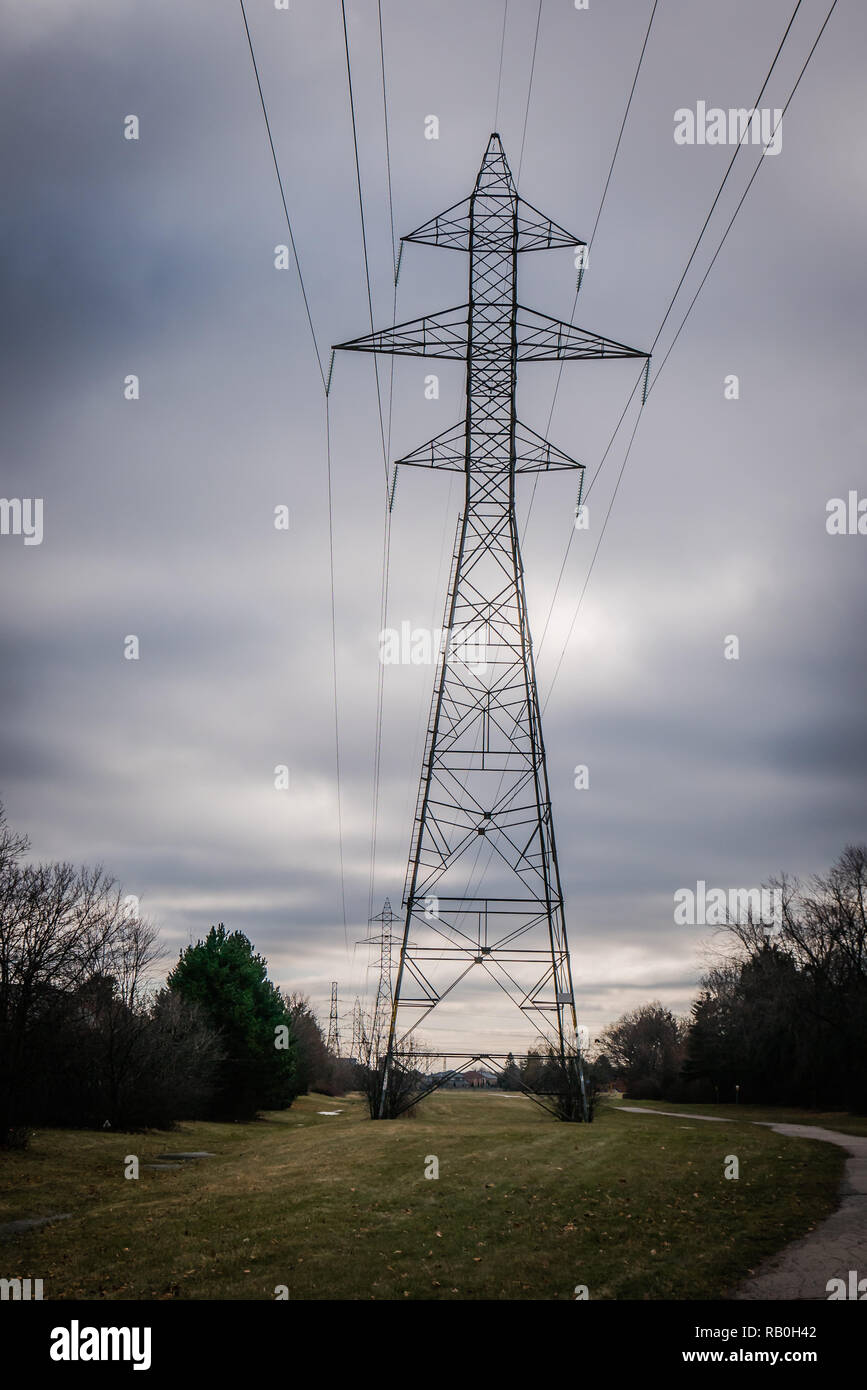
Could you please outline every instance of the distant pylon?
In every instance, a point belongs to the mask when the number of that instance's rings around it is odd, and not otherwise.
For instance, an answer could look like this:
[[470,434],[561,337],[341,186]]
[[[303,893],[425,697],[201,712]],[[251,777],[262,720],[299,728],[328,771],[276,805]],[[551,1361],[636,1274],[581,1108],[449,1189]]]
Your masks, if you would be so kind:
[[[584,469],[582,465],[518,420],[515,407],[518,362],[647,357],[643,352],[518,305],[518,254],[539,250],[582,247],[586,244],[519,197],[499,136],[491,136],[472,194],[406,236],[404,240],[469,252],[469,297],[466,303],[338,345],[350,350],[466,361],[466,416],[397,463],[458,472],[464,476],[464,503],[458,525],[403,899],[406,914],[381,1083],[380,1118],[396,1113],[390,1091],[392,1068],[408,1073],[419,1058],[412,1033],[468,977],[495,983],[508,995],[552,1057],[570,1104],[560,1118],[588,1119],[574,994],[515,508],[517,474]],[[434,1047],[429,1055],[472,1062],[498,1054],[445,1052]]]
[[340,1057],[341,1051],[339,1028],[338,997],[338,982],[334,981],[331,985],[331,999],[329,1023],[327,1039],[327,1049],[333,1056]]
[[360,998],[356,996],[353,1008],[352,1025],[352,1036],[350,1056],[352,1060],[358,1061],[363,1058],[364,1036],[364,1026],[363,1013]]
[[393,1003],[393,954],[399,950],[403,936],[392,931],[392,924],[402,920],[391,908],[390,900],[387,896],[381,913],[369,918],[369,927],[380,923],[382,930],[377,934],[372,932],[361,944],[379,947],[379,975],[373,1015],[372,1038],[376,1045],[383,1033],[388,1029]]

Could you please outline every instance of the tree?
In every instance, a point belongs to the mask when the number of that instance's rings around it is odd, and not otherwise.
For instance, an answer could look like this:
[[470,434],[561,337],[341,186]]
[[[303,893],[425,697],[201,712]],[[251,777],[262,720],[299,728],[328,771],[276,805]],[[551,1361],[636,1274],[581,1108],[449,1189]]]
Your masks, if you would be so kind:
[[727,922],[720,930],[723,943],[723,964],[702,981],[703,991],[693,1010],[684,1074],[729,1097],[737,1083],[741,1098],[757,1102],[835,1106],[867,1111],[867,846],[848,846],[827,874],[813,876],[806,884],[783,875],[769,882],[778,898],[773,926],[756,920],[752,912]]
[[29,1047],[43,1064],[27,1089],[27,1118],[34,1123],[101,1128],[108,1122],[112,1129],[170,1128],[179,1118],[192,1119],[204,1115],[215,1084],[217,1064],[222,1056],[219,1040],[196,1006],[164,989],[153,996],[143,996],[131,1007],[120,998],[114,979],[98,975],[78,990],[58,997],[42,1031],[32,1032]]
[[521,1089],[521,1073],[514,1056],[511,1052],[507,1055],[505,1066],[498,1078],[498,1085],[502,1090],[513,1091]]
[[343,1095],[357,1083],[355,1064],[348,1058],[341,1058],[329,1052],[321,1026],[308,998],[298,993],[294,993],[286,998],[298,1051],[298,1094],[310,1091],[329,1096]]
[[[424,1042],[413,1034],[403,1038],[399,1057],[393,1056],[390,1065],[386,1067],[386,1039],[375,1009],[371,1015],[359,1007],[356,1016],[358,1054],[354,1070],[354,1083],[365,1094],[371,1119],[392,1119],[415,1113],[412,1107],[427,1087],[425,1073],[431,1069]],[[387,1077],[386,1094],[383,1101],[383,1082]]]
[[[117,1080],[124,1065],[130,1018],[135,1014],[148,968],[156,957],[156,932],[145,920],[131,916],[118,884],[101,867],[77,869],[69,863],[24,864],[23,858],[29,848],[27,837],[10,831],[0,805],[0,1144],[26,1143],[26,1125],[40,1109],[48,1112],[66,1106],[61,1077],[74,1071],[83,1018],[97,1006],[106,1020],[124,1021],[124,1034],[102,1059]],[[104,1080],[104,1073],[89,1077],[92,1088]]]
[[601,1050],[627,1082],[627,1095],[632,1098],[660,1098],[677,1083],[682,1066],[687,1025],[656,1000],[632,1010],[604,1029],[600,1038]]
[[218,1070],[218,1081],[211,1109],[214,1118],[250,1118],[261,1109],[288,1108],[298,1093],[298,1049],[292,1030],[292,1017],[279,990],[267,977],[267,961],[255,953],[249,939],[239,931],[228,933],[223,923],[211,927],[206,939],[183,951],[167,982],[169,990],[198,1005],[221,1039],[225,1053]]
[[530,1090],[542,1090],[545,1084],[546,1074],[546,1063],[541,1050],[532,1047],[527,1053],[520,1066],[520,1074],[522,1085]]
[[168,989],[157,992],[152,1003],[142,1056],[143,1067],[137,1081],[136,1094],[149,1126],[168,1128],[179,1118],[192,1119],[204,1116],[209,1112],[218,1084],[218,1068],[225,1056],[222,1042],[199,1005]]

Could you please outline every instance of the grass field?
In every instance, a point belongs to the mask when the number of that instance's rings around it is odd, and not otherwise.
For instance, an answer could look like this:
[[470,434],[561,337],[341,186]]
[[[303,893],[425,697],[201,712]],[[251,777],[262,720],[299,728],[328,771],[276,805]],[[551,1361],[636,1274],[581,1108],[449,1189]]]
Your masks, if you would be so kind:
[[710,1115],[741,1121],[804,1124],[858,1136],[867,1136],[867,1115],[855,1115],[845,1112],[825,1112],[801,1110],[793,1108],[738,1104],[684,1104],[660,1101],[642,1101],[625,1103],[663,1111],[687,1112],[698,1115]]
[[[22,1217],[72,1212],[71,1219],[0,1241],[0,1276],[43,1278],[45,1299],[274,1299],[276,1285],[286,1285],[290,1299],[573,1299],[575,1285],[587,1285],[591,1299],[721,1298],[766,1256],[807,1231],[834,1208],[845,1155],[832,1145],[785,1138],[737,1119],[722,1125],[617,1113],[617,1104],[603,1105],[591,1126],[561,1124],[522,1096],[451,1092],[429,1097],[412,1118],[371,1124],[361,1098],[302,1097],[291,1109],[245,1125],[185,1124],[171,1134],[131,1135],[56,1131],[37,1132],[28,1151],[0,1156],[0,1223]],[[136,1154],[142,1163],[178,1149],[213,1150],[217,1156],[173,1170],[142,1171],[138,1181],[123,1178],[125,1155]],[[739,1180],[725,1180],[724,1160],[733,1153],[740,1160]],[[424,1178],[427,1157],[439,1159],[439,1178]]]

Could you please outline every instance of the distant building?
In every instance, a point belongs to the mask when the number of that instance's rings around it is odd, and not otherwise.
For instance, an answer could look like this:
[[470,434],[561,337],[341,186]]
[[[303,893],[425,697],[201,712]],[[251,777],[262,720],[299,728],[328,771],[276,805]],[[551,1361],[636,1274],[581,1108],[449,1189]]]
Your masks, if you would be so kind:
[[492,1088],[497,1086],[497,1077],[492,1073],[483,1069],[466,1071],[464,1075],[468,1087],[473,1088]]
[[431,1074],[429,1080],[434,1084],[442,1088],[459,1089],[466,1089],[468,1084],[464,1074],[459,1073],[452,1071],[445,1071]]

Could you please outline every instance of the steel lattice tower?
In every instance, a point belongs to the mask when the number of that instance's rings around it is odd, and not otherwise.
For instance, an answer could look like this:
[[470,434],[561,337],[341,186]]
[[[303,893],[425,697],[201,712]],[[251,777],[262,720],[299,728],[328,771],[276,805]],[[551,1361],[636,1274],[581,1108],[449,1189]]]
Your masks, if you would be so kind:
[[[472,970],[483,970],[502,987],[564,1066],[577,1060],[577,1021],[515,510],[516,474],[584,468],[516,419],[517,362],[644,357],[643,353],[518,305],[518,255],[528,251],[586,245],[519,197],[498,134],[492,134],[472,194],[402,240],[469,252],[469,303],[338,345],[347,350],[466,360],[466,418],[397,463],[465,473],[465,498],[457,530],[444,623],[446,638],[438,662],[404,892],[405,921],[383,1072],[381,1115],[385,1114],[391,1068],[408,1059],[410,1038],[417,1026]],[[483,848],[497,883],[485,894],[472,892],[472,882]],[[503,1054],[437,1052],[464,1065]]]
[[392,984],[393,966],[393,948],[402,945],[402,938],[392,933],[392,925],[402,919],[391,909],[390,899],[386,897],[381,914],[369,918],[369,925],[380,924],[382,928],[381,933],[368,936],[362,944],[379,947],[379,977],[374,1008],[373,1025],[374,1037],[378,1036],[382,1020],[390,1021],[393,1003],[393,988]]
[[362,1054],[364,1030],[363,1017],[360,997],[356,996],[353,1008],[352,1036],[350,1058],[357,1061]]
[[338,993],[338,982],[334,980],[331,984],[331,995],[329,1024],[326,1045],[327,1051],[336,1057],[340,1057],[340,1050],[341,1046],[339,1028]]

